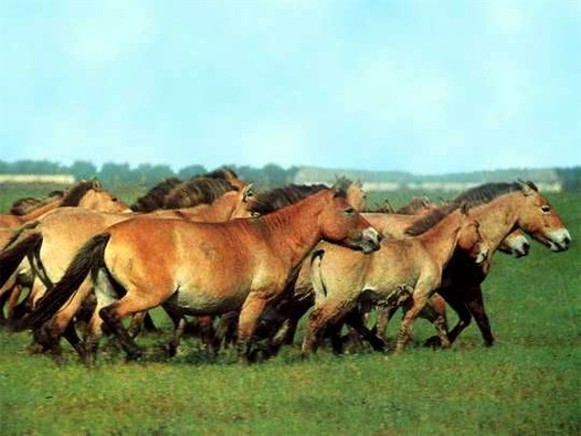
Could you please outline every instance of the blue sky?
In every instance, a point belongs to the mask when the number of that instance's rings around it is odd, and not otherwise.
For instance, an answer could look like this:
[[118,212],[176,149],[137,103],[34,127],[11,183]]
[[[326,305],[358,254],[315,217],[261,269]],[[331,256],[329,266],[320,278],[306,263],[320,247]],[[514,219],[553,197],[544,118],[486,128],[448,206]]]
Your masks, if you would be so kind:
[[234,1],[64,1],[0,0],[0,160],[45,159],[69,165],[76,160],[89,160],[100,166],[103,162],[168,164],[175,169],[198,163],[210,169],[225,164],[260,166],[268,163],[376,170],[403,170],[425,175],[487,169],[581,165],[581,1],[552,0],[444,1],[427,0],[317,1],[304,0]]

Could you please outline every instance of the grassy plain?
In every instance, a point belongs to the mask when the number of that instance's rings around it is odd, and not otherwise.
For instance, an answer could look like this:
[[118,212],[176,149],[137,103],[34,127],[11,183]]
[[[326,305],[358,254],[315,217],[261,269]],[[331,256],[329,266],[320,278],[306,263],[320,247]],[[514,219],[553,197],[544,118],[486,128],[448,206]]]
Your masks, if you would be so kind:
[[[137,340],[148,349],[144,362],[126,364],[112,340],[104,345],[95,368],[87,369],[78,362],[71,348],[66,348],[62,365],[28,352],[29,334],[0,332],[0,434],[415,434],[581,434],[581,334],[581,257],[576,241],[567,253],[554,254],[535,242],[530,256],[517,260],[501,254],[495,256],[494,265],[483,289],[497,344],[489,349],[483,347],[477,328],[470,325],[451,350],[437,351],[422,348],[419,343],[432,334],[432,327],[420,320],[414,331],[414,343],[404,355],[380,354],[366,349],[337,357],[324,348],[313,360],[301,361],[297,348],[289,348],[267,363],[245,366],[238,363],[230,349],[210,361],[195,339],[186,339],[175,359],[166,360],[160,350],[168,335],[151,335]],[[581,234],[581,194],[562,194],[549,196],[568,226],[574,240]],[[388,194],[395,207],[407,201],[414,193]],[[161,312],[155,312],[156,322],[167,332],[170,323]],[[20,192],[2,193],[2,208]],[[394,335],[397,328],[395,321],[389,328]],[[128,192],[126,199],[131,202],[136,196]],[[379,202],[384,195],[373,196]]]

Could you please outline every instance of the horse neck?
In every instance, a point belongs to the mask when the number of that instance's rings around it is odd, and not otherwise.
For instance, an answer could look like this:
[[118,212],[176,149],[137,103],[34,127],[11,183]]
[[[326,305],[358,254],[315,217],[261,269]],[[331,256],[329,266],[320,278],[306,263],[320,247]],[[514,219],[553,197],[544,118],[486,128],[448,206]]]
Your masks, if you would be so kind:
[[416,237],[420,240],[432,259],[444,268],[451,258],[453,254],[457,244],[459,234],[464,216],[458,211],[454,211],[434,226],[425,232]]
[[239,193],[234,191],[229,191],[209,204],[202,204],[187,208],[178,209],[179,213],[187,220],[214,222],[219,222],[228,221],[232,216],[236,208]]
[[474,217],[480,224],[479,230],[483,240],[489,248],[491,254],[497,249],[505,238],[514,230],[517,225],[519,202],[523,197],[521,193],[516,193],[506,194],[480,206],[472,207],[471,212]]
[[27,222],[38,218],[46,213],[59,207],[62,202],[62,199],[56,199],[41,206],[22,216],[21,217],[22,222]]
[[264,239],[270,241],[271,245],[276,248],[277,256],[284,259],[294,267],[299,263],[322,238],[321,231],[318,224],[318,218],[323,208],[324,202],[320,201],[327,195],[331,195],[326,191],[321,191],[300,202],[257,219]]

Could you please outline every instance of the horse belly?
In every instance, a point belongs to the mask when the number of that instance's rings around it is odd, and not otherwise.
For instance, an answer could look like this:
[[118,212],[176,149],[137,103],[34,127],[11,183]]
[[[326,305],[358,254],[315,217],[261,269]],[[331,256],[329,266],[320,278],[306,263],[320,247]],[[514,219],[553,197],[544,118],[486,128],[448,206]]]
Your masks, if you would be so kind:
[[184,289],[180,288],[167,300],[166,304],[178,309],[184,313],[194,315],[219,314],[240,309],[248,294],[247,290],[241,289],[235,292],[231,292],[226,295],[209,290],[191,289]]

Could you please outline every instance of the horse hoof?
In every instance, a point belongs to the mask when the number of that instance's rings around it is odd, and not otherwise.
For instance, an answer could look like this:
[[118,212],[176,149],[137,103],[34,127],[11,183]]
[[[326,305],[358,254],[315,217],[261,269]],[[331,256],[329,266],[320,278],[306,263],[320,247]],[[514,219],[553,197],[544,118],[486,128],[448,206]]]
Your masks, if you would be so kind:
[[437,336],[434,336],[427,339],[424,344],[425,347],[437,348],[441,348],[443,344],[442,343],[441,339]]
[[143,354],[140,350],[136,350],[127,353],[127,361],[137,361],[141,359],[143,355]]

